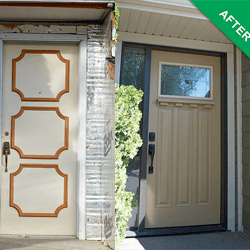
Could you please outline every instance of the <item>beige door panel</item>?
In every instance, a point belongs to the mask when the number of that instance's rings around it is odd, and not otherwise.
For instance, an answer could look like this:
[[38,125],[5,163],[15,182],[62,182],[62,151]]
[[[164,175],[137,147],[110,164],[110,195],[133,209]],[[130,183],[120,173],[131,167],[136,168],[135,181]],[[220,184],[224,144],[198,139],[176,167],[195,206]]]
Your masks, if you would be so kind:
[[[147,190],[146,221],[146,228],[157,227],[166,227],[217,224],[220,223],[220,125],[220,58],[216,57],[172,52],[152,51],[150,96],[149,117],[149,132],[156,132],[156,138],[155,144],[156,150],[153,174],[147,174]],[[213,99],[191,98],[175,97],[167,96],[159,98],[158,88],[159,74],[159,62],[189,64],[213,67]],[[151,159],[148,155],[148,167],[150,164]]]

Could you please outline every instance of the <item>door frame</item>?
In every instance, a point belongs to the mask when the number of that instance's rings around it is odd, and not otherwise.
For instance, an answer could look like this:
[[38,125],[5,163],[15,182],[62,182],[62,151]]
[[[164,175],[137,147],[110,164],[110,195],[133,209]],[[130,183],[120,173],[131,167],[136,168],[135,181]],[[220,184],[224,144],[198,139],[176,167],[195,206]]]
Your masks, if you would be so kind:
[[[226,45],[209,43],[205,42],[192,41],[192,44],[183,39],[179,39],[177,44],[173,44],[171,39],[165,38],[160,41],[159,39],[143,39],[142,35],[136,34],[126,34],[126,37],[121,33],[120,40],[116,47],[120,49],[117,52],[119,60],[121,56],[124,43],[145,46],[146,52],[144,74],[144,96],[143,105],[144,105],[142,138],[145,143],[142,148],[141,163],[139,210],[138,221],[138,231],[127,233],[127,237],[134,236],[167,234],[208,231],[215,230],[228,230],[235,231],[235,145],[235,135],[234,96],[234,46],[227,44]],[[221,130],[222,153],[221,158],[222,162],[221,193],[221,225],[206,226],[208,225],[177,228],[149,229],[145,229],[146,184],[147,169],[148,127],[149,96],[150,84],[151,54],[152,49],[157,50],[181,52],[196,53],[203,55],[212,55],[221,57],[221,80],[222,86],[221,115],[222,119]],[[117,63],[119,73],[120,71],[120,61]],[[149,42],[146,45],[145,40]],[[169,46],[164,45],[169,44]]]
[[[0,36],[0,97],[3,101],[3,56],[4,42],[11,42],[9,41],[18,42],[53,42],[72,43],[79,44],[79,51],[78,55],[79,59],[78,66],[79,64],[78,77],[78,138],[78,142],[77,155],[77,215],[76,219],[77,225],[77,233],[76,237],[81,240],[85,240],[86,230],[85,216],[86,178],[86,120],[87,108],[86,104],[87,98],[86,99],[87,87],[87,37],[85,34],[81,35],[71,35],[65,34],[61,35],[47,34],[49,35],[37,34],[19,34],[1,33]],[[0,131],[2,131],[2,109],[3,105],[2,101],[0,101]],[[0,204],[1,202],[1,170],[0,172]],[[2,143],[0,143],[0,152],[2,152]]]

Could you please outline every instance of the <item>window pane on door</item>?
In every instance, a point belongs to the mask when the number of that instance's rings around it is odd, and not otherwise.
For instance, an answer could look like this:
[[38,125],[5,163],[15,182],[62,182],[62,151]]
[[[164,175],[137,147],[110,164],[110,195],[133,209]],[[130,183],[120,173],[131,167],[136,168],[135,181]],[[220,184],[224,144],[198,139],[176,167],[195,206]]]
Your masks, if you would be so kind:
[[[145,48],[141,46],[132,45],[126,44],[123,48],[122,66],[121,77],[121,85],[133,85],[139,90],[143,90],[143,82],[145,58]],[[128,177],[126,185],[126,191],[133,192],[132,209],[132,216],[128,222],[128,230],[133,230],[138,227],[138,222],[137,220],[138,216],[139,194],[140,171],[141,157],[141,148],[136,155],[133,160],[132,158],[129,162],[126,173],[127,173]],[[139,107],[142,112],[143,110],[143,103],[142,101]],[[141,128],[139,132],[141,136]],[[142,129],[142,122],[140,125]]]
[[139,91],[139,89],[143,89],[143,80],[144,70],[145,52],[145,48],[135,47],[128,46],[130,47],[124,47],[123,52],[123,63],[122,68],[121,85],[134,85]]
[[210,83],[211,75],[211,68],[203,68],[187,66],[182,66],[166,65],[165,63],[161,63],[160,80],[160,95],[182,96],[191,97],[210,98],[211,96],[210,89],[211,91],[211,81]]

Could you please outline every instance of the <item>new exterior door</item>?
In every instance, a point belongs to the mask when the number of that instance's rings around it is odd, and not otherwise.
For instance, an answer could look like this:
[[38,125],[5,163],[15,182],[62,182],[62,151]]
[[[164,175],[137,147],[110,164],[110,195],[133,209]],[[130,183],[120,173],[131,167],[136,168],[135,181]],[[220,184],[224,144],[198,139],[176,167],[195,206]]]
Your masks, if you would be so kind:
[[59,235],[76,235],[76,171],[77,137],[77,98],[78,76],[78,45],[38,43],[31,44],[27,43],[6,43],[4,47],[3,88],[2,143],[10,143],[10,154],[6,156],[2,151],[1,215],[1,234]]
[[[152,51],[149,114],[149,132],[155,132],[155,141],[148,142],[155,145],[155,152],[153,166],[153,173],[147,173],[146,216],[146,228],[220,224],[220,218],[221,143],[221,99],[220,58],[212,56],[159,51]],[[151,156],[148,154],[148,166],[151,166]]]

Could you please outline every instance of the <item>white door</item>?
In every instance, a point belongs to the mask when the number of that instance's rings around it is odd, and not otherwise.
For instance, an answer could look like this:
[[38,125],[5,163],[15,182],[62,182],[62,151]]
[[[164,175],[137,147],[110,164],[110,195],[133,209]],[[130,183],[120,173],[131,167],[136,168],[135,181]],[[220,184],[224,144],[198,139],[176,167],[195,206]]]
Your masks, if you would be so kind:
[[[155,132],[155,142],[148,142],[155,145],[155,154],[152,173],[147,173],[147,186],[146,227],[166,227],[220,224],[220,205],[221,153],[221,102],[220,57],[182,53],[158,51],[152,51],[149,114],[149,132]],[[151,158],[149,154],[148,159],[148,166],[151,166]]]
[[59,235],[76,235],[76,165],[77,143],[77,97],[78,75],[78,45],[38,43],[6,43],[4,47],[3,82],[3,107],[2,130],[2,142],[10,143],[10,153],[7,157],[7,168],[6,164],[6,157],[3,153],[2,162],[1,209],[1,234]]

